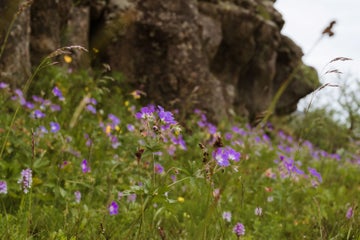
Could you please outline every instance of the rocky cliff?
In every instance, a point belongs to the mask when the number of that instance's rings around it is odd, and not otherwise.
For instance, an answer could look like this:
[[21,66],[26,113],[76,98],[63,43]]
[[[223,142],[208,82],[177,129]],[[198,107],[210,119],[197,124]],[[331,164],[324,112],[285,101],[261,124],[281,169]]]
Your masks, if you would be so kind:
[[[123,72],[129,82],[147,93],[148,100],[167,107],[178,108],[184,113],[191,111],[196,107],[206,110],[213,120],[219,120],[227,116],[236,115],[248,116],[252,120],[269,108],[270,103],[279,89],[285,82],[289,83],[276,105],[276,113],[286,114],[295,110],[298,100],[314,90],[319,84],[316,72],[313,68],[304,65],[301,60],[302,51],[292,40],[280,34],[284,22],[281,15],[276,11],[271,0],[152,0],[142,1],[136,0],[80,1],[76,4],[68,0],[61,3],[54,0],[46,1],[51,5],[52,13],[47,15],[49,7],[39,0],[35,0],[31,9],[31,60],[33,64],[38,63],[41,56],[65,44],[77,44],[98,50],[100,60],[106,62],[115,70]],[[82,60],[81,67],[87,62]]]

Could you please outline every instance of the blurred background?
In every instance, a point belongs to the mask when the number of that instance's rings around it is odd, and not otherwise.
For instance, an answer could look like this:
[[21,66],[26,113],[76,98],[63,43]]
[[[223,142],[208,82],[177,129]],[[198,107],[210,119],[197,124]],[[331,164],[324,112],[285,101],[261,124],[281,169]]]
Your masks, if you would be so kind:
[[[318,71],[322,84],[330,83],[339,85],[339,87],[327,87],[316,93],[315,97],[311,94],[299,102],[298,109],[301,111],[309,106],[311,100],[311,107],[324,107],[341,112],[336,114],[337,118],[344,119],[346,114],[340,110],[341,108],[336,100],[340,97],[342,92],[341,87],[347,87],[356,88],[360,73],[360,33],[359,28],[360,18],[358,12],[360,8],[360,1],[356,0],[346,0],[342,1],[336,0],[278,0],[275,4],[276,9],[284,16],[285,24],[282,33],[292,38],[298,45],[302,47],[304,54],[303,61],[307,64],[314,66]],[[333,28],[334,35],[332,37],[326,36],[321,37],[321,33],[329,24],[333,20],[337,21]],[[329,64],[331,60],[338,57],[345,57],[353,59],[352,61],[339,61]],[[341,74],[324,74],[327,72],[336,69],[343,73]]]

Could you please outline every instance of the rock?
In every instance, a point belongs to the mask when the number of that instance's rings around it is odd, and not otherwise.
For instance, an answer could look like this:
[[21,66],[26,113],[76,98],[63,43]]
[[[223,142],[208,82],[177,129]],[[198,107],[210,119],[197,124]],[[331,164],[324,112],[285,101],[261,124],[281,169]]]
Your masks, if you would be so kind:
[[[16,87],[24,83],[30,75],[29,35],[30,33],[30,13],[29,6],[24,3],[20,4],[21,1],[5,0],[0,4],[0,16],[2,16],[0,20],[0,82],[5,82],[10,83],[12,87]],[[10,27],[11,27],[7,41],[5,44],[5,37],[8,32]],[[16,18],[12,27],[10,25],[11,22],[14,17]]]
[[120,10],[116,9],[108,15],[115,16],[105,24],[104,28],[110,29],[116,24],[118,33],[112,35],[108,45],[99,46],[105,54],[105,58],[114,69],[122,71],[135,86],[143,86],[150,100],[167,107],[178,108],[188,113],[197,107],[206,110],[213,120],[219,121],[233,113],[255,119],[257,115],[267,110],[275,94],[286,79],[293,76],[293,80],[280,99],[276,108],[277,113],[288,113],[294,110],[299,99],[314,90],[319,85],[316,74],[312,74],[312,81],[304,79],[312,71],[301,62],[302,52],[300,48],[280,32],[284,22],[280,13],[273,8],[273,1],[261,0],[205,1],[185,0],[164,1],[149,0],[147,1],[135,1]]
[[[31,10],[31,34],[30,45],[32,66],[36,66],[46,55],[60,47],[70,45],[81,45],[99,51],[92,64],[108,63],[112,69],[123,73],[129,83],[147,93],[147,101],[162,105],[167,108],[176,108],[186,115],[196,108],[206,110],[211,121],[219,121],[237,114],[253,120],[269,109],[271,102],[285,83],[290,83],[276,103],[275,114],[287,114],[295,110],[298,100],[315,89],[319,84],[316,71],[312,68],[304,65],[301,60],[303,53],[295,43],[280,33],[284,23],[280,13],[276,11],[271,0],[101,0],[62,1],[54,0],[43,1],[34,0]],[[24,69],[29,69],[29,63],[26,64],[29,28],[18,24],[12,35],[18,35],[20,39],[18,52],[13,56],[7,52],[0,61],[2,73],[14,77],[17,72],[27,72],[17,68],[4,65],[6,59],[12,62],[23,60]],[[70,68],[86,68],[90,62],[84,55],[73,53]],[[12,6],[9,0],[6,6]],[[0,6],[0,11],[6,8]]]

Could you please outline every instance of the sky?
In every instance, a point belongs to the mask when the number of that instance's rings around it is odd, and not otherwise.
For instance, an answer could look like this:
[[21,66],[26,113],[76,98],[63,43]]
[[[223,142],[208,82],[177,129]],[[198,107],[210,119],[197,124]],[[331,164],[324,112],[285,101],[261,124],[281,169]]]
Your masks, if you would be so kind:
[[[322,84],[336,84],[340,87],[327,87],[317,93],[312,102],[312,106],[317,107],[325,106],[331,109],[339,110],[339,107],[334,100],[341,94],[340,88],[347,82],[354,87],[356,79],[360,79],[360,0],[276,0],[275,7],[283,16],[285,23],[282,33],[288,36],[302,48],[304,53],[303,61],[307,64],[315,67],[318,71]],[[333,28],[335,35],[332,37],[325,36],[318,41],[321,36],[322,31],[327,27],[332,20],[337,21]],[[301,101],[298,106],[299,111],[303,109],[310,103],[310,96]],[[353,59],[352,61],[336,62],[328,64],[331,60],[338,57],[345,57]],[[344,73],[342,74],[325,74],[325,71],[336,69]]]

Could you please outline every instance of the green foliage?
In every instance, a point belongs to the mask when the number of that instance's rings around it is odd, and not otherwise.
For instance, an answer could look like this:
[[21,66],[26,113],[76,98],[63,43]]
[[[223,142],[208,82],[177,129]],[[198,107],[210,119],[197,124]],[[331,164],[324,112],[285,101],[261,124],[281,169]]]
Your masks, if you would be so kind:
[[[291,137],[268,126],[263,129],[254,129],[243,124],[222,124],[218,128],[207,121],[204,113],[198,111],[184,123],[185,128],[173,121],[179,116],[157,107],[140,108],[138,100],[141,95],[126,86],[120,75],[107,76],[103,74],[70,73],[58,68],[49,68],[34,81],[28,95],[23,98],[6,87],[0,88],[0,143],[3,148],[0,157],[0,181],[6,181],[8,192],[0,194],[0,237],[6,239],[238,239],[232,230],[238,221],[245,225],[245,235],[240,239],[357,239],[360,235],[360,221],[357,202],[360,196],[358,175],[359,167],[356,156],[343,155],[335,156],[315,147],[309,142],[300,144]],[[302,132],[296,132],[303,137],[314,136],[315,143],[331,151],[347,138],[339,140],[342,129],[334,123],[338,128],[329,134],[331,121],[323,123],[323,131],[309,134],[316,119],[328,121],[326,113],[307,119]],[[32,169],[32,185],[28,193],[24,193],[24,185],[21,171],[27,168]],[[221,161],[229,157],[230,148],[233,153],[228,166],[221,165]],[[223,212],[230,212],[233,217],[228,221],[223,218]],[[355,213],[346,219],[346,213],[351,206]],[[50,127],[50,122],[59,123],[60,129]],[[35,115],[35,110],[41,110],[44,116]],[[148,110],[154,111],[146,115],[140,115]],[[242,157],[237,161],[236,153],[240,153]],[[113,203],[118,207],[118,212],[114,211]],[[322,133],[322,142],[316,142]],[[321,177],[315,173],[310,169],[316,169]],[[75,194],[81,193],[81,199],[77,198]],[[16,118],[13,113],[19,108]]]

